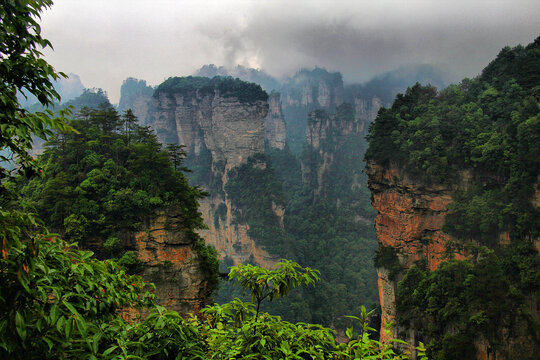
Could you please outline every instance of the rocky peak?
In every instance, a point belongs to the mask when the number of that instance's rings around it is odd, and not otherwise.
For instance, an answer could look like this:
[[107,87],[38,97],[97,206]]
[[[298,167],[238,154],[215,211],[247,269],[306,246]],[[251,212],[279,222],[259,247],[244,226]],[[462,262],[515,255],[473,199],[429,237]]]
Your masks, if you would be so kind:
[[[189,176],[192,183],[200,186],[209,192],[210,196],[200,200],[200,210],[208,229],[200,231],[201,236],[218,250],[222,258],[227,257],[235,263],[250,261],[263,266],[270,266],[278,260],[269,254],[248,235],[250,229],[249,224],[237,220],[234,215],[237,211],[232,204],[225,189],[229,180],[228,175],[230,171],[246,163],[248,158],[264,152],[265,133],[270,145],[279,148],[285,146],[285,135],[283,121],[281,115],[279,94],[273,94],[270,98],[270,114],[267,101],[268,95],[257,85],[226,77],[205,78],[201,77],[186,77],[184,78],[171,78],[157,88],[154,94],[149,115],[151,125],[161,142],[184,145],[187,155],[185,165],[193,171]],[[276,208],[275,213],[283,217],[282,211]]]
[[284,150],[286,143],[286,131],[281,104],[281,99],[279,93],[274,92],[270,94],[268,101],[269,105],[268,115],[265,119],[264,129],[265,127],[265,140],[271,148],[276,148],[280,150]]
[[142,264],[143,269],[141,275],[146,280],[152,282],[157,286],[155,292],[158,297],[158,302],[169,309],[177,311],[184,315],[197,312],[212,301],[211,294],[214,289],[216,280],[216,274],[212,274],[207,267],[199,249],[201,240],[187,234],[183,229],[181,218],[169,210],[162,212],[155,218],[148,223],[144,230],[130,234],[129,247],[135,251],[138,259]]
[[121,95],[118,108],[120,112],[130,109],[132,110],[134,115],[138,118],[141,123],[145,123],[149,107],[154,90],[152,87],[147,85],[145,80],[141,80],[130,77],[123,81],[121,88]]
[[316,68],[312,70],[305,69],[300,71],[283,84],[281,91],[282,95],[282,106],[287,129],[287,140],[292,151],[299,153],[305,140],[305,136],[307,124],[306,120],[310,112],[318,109],[330,112],[335,111],[336,107],[342,104],[344,99],[344,93],[343,82],[341,74],[337,72],[328,72],[326,69]]
[[195,77],[171,78],[157,88],[152,100],[152,107],[150,113],[151,125],[162,143],[171,143],[185,145],[188,157],[200,155],[202,150],[206,149],[210,152],[213,171],[228,170],[245,162],[248,157],[264,151],[264,120],[268,112],[267,95],[258,85],[243,82],[237,79],[216,77],[212,79]]

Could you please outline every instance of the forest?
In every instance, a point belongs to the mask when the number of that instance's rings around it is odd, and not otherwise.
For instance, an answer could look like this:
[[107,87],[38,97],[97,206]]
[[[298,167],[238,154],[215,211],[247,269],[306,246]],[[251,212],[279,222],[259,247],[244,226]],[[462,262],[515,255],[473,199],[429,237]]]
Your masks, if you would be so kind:
[[[43,57],[43,51],[53,45],[41,35],[40,16],[54,4],[52,0],[20,1],[0,0],[0,103],[0,358],[13,359],[461,359],[478,359],[475,349],[481,341],[497,359],[535,359],[540,349],[539,315],[540,281],[538,184],[540,165],[540,37],[527,46],[504,47],[477,77],[440,89],[417,83],[395,97],[389,108],[381,107],[364,140],[364,131],[344,132],[358,120],[354,101],[334,103],[324,110],[292,104],[288,110],[299,119],[286,125],[292,140],[282,149],[268,147],[222,175],[226,164],[213,164],[211,151],[203,145],[195,159],[173,141],[161,145],[158,134],[130,109],[116,110],[102,90],[85,90],[80,97],[62,104],[55,84],[67,75],[54,69]],[[378,251],[373,221],[376,214],[369,202],[364,163],[398,168],[421,188],[442,183],[453,191],[442,230],[450,236],[444,260],[433,270],[423,258],[405,269],[399,248],[379,246]],[[142,276],[146,264],[137,254],[141,232],[150,246],[161,245],[148,228],[160,218],[169,219],[158,232],[175,235],[174,241],[193,251],[190,271],[205,274],[204,286],[217,301],[186,316],[169,308],[156,296],[156,284]],[[218,259],[220,254],[199,235],[206,228],[198,202],[215,193],[230,202],[233,222],[246,223],[248,234],[260,247],[282,259],[271,269],[256,266],[250,261],[234,266],[231,258]],[[245,103],[267,102],[268,94],[258,85],[227,76],[212,77],[171,77],[156,88],[156,93],[180,91],[194,96],[213,93]],[[396,290],[394,324],[380,324],[375,268],[387,270]],[[342,83],[341,74],[316,68],[311,76],[307,70],[300,71],[294,81]],[[358,93],[382,90],[386,99],[394,95],[381,78],[375,78],[369,87],[354,87]],[[320,123],[331,124],[317,143],[304,141],[307,129]],[[306,95],[305,88],[291,86],[288,97],[327,96],[323,91]],[[213,214],[216,227],[227,215],[228,207],[222,202]],[[277,206],[285,209],[282,221],[274,210]],[[39,101],[32,106],[23,105],[23,98]],[[150,98],[151,88],[136,80]],[[172,264],[166,259],[158,265],[164,270]],[[452,255],[468,254],[459,260]],[[35,156],[36,146],[44,151]]]
[[[444,262],[436,271],[427,271],[425,262],[420,261],[409,269],[400,269],[396,257],[389,248],[379,252],[378,265],[392,270],[393,275],[405,270],[405,275],[398,281],[397,312],[399,323],[418,330],[426,344],[431,359],[475,359],[474,342],[479,335],[488,340],[495,350],[505,358],[534,359],[538,351],[540,328],[530,305],[540,299],[540,259],[534,242],[540,235],[540,210],[531,200],[535,196],[540,168],[538,157],[540,153],[540,37],[528,46],[505,47],[477,78],[464,80],[439,92],[433,87],[416,85],[397,97],[391,108],[381,110],[376,121],[371,126],[366,161],[386,165],[394,164],[404,169],[420,183],[458,183],[466,170],[472,174],[467,187],[456,189],[442,228],[456,240],[447,246],[449,251],[464,250],[473,255],[468,260]],[[508,342],[519,341],[520,346],[508,354]]]
[[[78,359],[142,359],[319,358],[352,358],[374,356],[383,359],[399,359],[407,356],[395,354],[391,343],[381,344],[369,337],[368,312],[362,307],[355,329],[347,329],[348,343],[336,343],[332,329],[304,323],[289,323],[259,310],[260,302],[286,296],[294,287],[313,285],[319,278],[319,272],[284,260],[272,271],[246,265],[234,266],[229,275],[252,298],[250,303],[235,300],[228,304],[211,306],[202,310],[199,317],[181,318],[177,313],[156,305],[151,285],[138,276],[126,273],[137,269],[127,252],[118,252],[116,243],[120,233],[137,226],[158,209],[169,206],[180,210],[187,233],[196,236],[193,230],[201,226],[196,199],[205,194],[188,184],[181,165],[182,149],[174,146],[163,151],[148,128],[137,126],[129,110],[120,116],[108,106],[97,110],[80,109],[72,120],[69,109],[28,112],[21,107],[16,96],[23,89],[37,98],[46,109],[60,99],[51,81],[66,75],[56,72],[42,57],[39,49],[51,45],[41,34],[35,18],[52,5],[52,0],[28,2],[3,2],[0,12],[2,20],[2,54],[8,54],[0,67],[3,80],[1,90],[2,101],[0,146],[7,151],[2,155],[1,182],[0,235],[2,239],[0,265],[0,354],[2,358],[39,359],[47,358]],[[34,135],[47,141],[45,154],[38,159],[30,155]],[[96,241],[103,241],[103,254],[80,250],[74,242],[90,245]],[[122,310],[139,307],[146,316],[134,321],[121,316]],[[209,270],[215,270],[215,255],[202,244],[199,249],[206,257]],[[155,168],[141,169],[148,162],[160,165]],[[123,206],[129,207],[129,212],[120,211]],[[54,207],[46,198],[54,198]]]

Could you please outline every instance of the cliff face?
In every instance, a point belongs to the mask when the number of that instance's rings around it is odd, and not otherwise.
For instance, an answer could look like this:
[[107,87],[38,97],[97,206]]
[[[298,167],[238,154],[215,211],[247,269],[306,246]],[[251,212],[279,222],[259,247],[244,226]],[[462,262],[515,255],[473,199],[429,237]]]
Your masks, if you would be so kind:
[[[338,194],[331,190],[336,184],[337,178],[346,178],[350,180],[342,191],[354,192],[359,190],[364,191],[365,178],[361,180],[362,165],[361,158],[363,151],[363,122],[358,119],[352,105],[345,103],[338,107],[334,114],[328,114],[324,111],[318,110],[311,112],[308,118],[306,132],[306,139],[308,146],[308,151],[301,162],[303,183],[313,183],[316,188],[315,194],[319,195],[322,191],[328,196],[330,191],[339,199],[349,197],[350,193]],[[339,173],[344,170],[347,174]]]
[[360,126],[360,132],[367,132],[368,127],[370,123],[374,121],[377,116],[378,111],[382,106],[386,106],[380,98],[376,96],[374,96],[370,99],[359,97],[355,97],[353,102],[355,107],[356,120]]
[[286,123],[287,133],[287,140],[292,151],[296,153],[300,152],[304,141],[307,124],[306,120],[310,112],[314,110],[319,109],[331,112],[335,111],[336,107],[342,104],[344,100],[344,90],[342,77],[340,73],[331,73],[323,69],[317,68],[311,71],[305,70],[300,71],[291,78],[283,85],[281,90],[283,111]]
[[156,285],[155,293],[158,297],[158,302],[169,309],[177,311],[184,315],[190,312],[197,312],[212,301],[211,294],[213,287],[209,285],[212,281],[211,275],[204,269],[204,262],[199,253],[195,241],[183,232],[179,217],[169,210],[160,214],[148,224],[145,230],[134,233],[130,239],[130,246],[136,253],[143,266],[142,277],[146,280],[152,282]]
[[[384,167],[371,161],[366,167],[368,178],[368,187],[371,191],[371,200],[376,212],[375,225],[380,248],[391,248],[397,255],[400,269],[398,273],[391,274],[391,270],[381,267],[377,268],[380,303],[382,314],[382,324],[393,322],[394,326],[392,334],[387,335],[381,330],[381,341],[387,341],[391,338],[401,338],[413,345],[422,334],[417,333],[413,326],[401,327],[397,319],[396,302],[399,295],[397,290],[399,281],[411,266],[421,260],[425,262],[429,271],[436,270],[445,261],[452,259],[463,260],[472,256],[465,248],[448,247],[448,242],[459,243],[459,241],[442,231],[445,217],[449,212],[448,205],[453,202],[457,190],[466,190],[471,187],[474,181],[470,173],[465,171],[459,174],[460,182],[453,185],[427,184],[417,179],[410,178],[402,168],[392,165]],[[504,339],[503,345],[494,350],[493,339],[489,341],[481,335],[473,339],[477,359],[493,360],[513,358],[511,354],[523,354],[524,358],[529,358],[534,352],[534,341],[526,330],[527,326],[519,323],[522,319],[516,315],[515,323],[502,330]],[[533,296],[523,301],[531,318],[539,319],[537,299]],[[501,232],[498,240],[499,246],[509,245],[508,233]],[[537,190],[531,201],[535,205],[539,204],[540,192]],[[533,239],[535,247],[539,249],[540,239]],[[414,347],[408,349],[414,352]]]
[[[268,253],[252,238],[248,234],[250,227],[247,223],[238,223],[235,219],[233,214],[234,208],[228,198],[224,198],[217,196],[213,196],[201,201],[200,210],[209,228],[200,232],[200,233],[207,243],[214,246],[222,259],[231,259],[233,264],[246,263],[253,263],[266,268],[270,268],[279,261],[279,257]],[[283,221],[283,209],[277,206],[274,210],[276,215]],[[226,209],[221,216],[218,213],[220,207]]]
[[[197,78],[206,85],[172,89],[159,89],[155,92],[149,115],[150,123],[162,143],[184,144],[187,155],[185,165],[192,170],[190,182],[197,185],[209,192],[209,196],[200,200],[200,210],[209,229],[199,231],[201,236],[218,250],[221,258],[227,257],[235,263],[251,261],[264,266],[270,266],[278,260],[266,252],[248,235],[249,225],[235,219],[234,214],[236,210],[232,205],[225,190],[230,170],[244,164],[250,156],[264,152],[265,130],[271,146],[283,148],[285,144],[285,137],[279,104],[279,95],[270,98],[271,110],[267,118],[268,106],[265,93],[256,99],[244,99],[241,94],[233,95],[220,85],[219,78],[212,80],[204,78]],[[250,84],[238,80],[236,85],[240,92],[248,93]],[[216,81],[216,85],[208,85],[210,81]],[[177,78],[181,81],[188,78]]]
[[280,94],[275,92],[270,95],[268,100],[269,108],[268,114],[265,120],[264,129],[265,127],[265,139],[269,146],[281,150],[285,149],[286,141],[286,130],[281,104]]
[[123,83],[121,87],[121,95],[118,108],[120,112],[131,109],[134,115],[139,119],[140,123],[145,123],[154,90],[152,87],[147,85],[145,81],[132,78],[127,78]]
[[161,142],[165,143],[183,144],[189,156],[199,156],[203,147],[210,151],[212,158],[212,171],[221,171],[217,168],[224,167],[224,174],[228,170],[243,163],[250,156],[264,151],[264,119],[267,113],[267,106],[266,101],[259,100],[252,103],[241,102],[236,97],[224,97],[217,92],[204,94],[198,91],[182,93],[159,91],[155,93],[152,104],[151,117],[151,124]]
[[[432,270],[437,268],[445,256],[446,244],[451,238],[441,230],[448,210],[448,204],[452,202],[453,189],[446,186],[421,184],[411,179],[397,166],[383,167],[374,163],[368,163],[366,167],[368,178],[367,186],[371,191],[372,204],[376,211],[375,224],[379,246],[395,249],[401,266],[405,270],[418,260],[426,260],[428,268]],[[390,276],[387,268],[377,268],[378,281],[382,319],[382,324],[391,322],[395,324],[397,281]],[[396,326],[392,335],[395,339],[401,330]],[[381,328],[381,338],[384,342],[389,339]],[[457,259],[463,259],[464,255],[455,253],[451,255]],[[462,187],[467,185],[467,175],[464,173]]]

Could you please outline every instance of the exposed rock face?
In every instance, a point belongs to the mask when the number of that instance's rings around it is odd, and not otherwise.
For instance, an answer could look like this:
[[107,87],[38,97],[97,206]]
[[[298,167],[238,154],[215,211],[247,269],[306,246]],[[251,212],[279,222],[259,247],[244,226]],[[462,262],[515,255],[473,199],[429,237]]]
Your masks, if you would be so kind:
[[139,80],[132,78],[127,78],[123,83],[121,89],[121,95],[118,108],[120,112],[131,109],[134,115],[139,119],[140,123],[145,123],[154,90],[151,86],[148,86],[144,80]]
[[[340,161],[348,160],[341,157],[351,150],[343,150],[344,145],[348,142],[355,142],[357,145],[363,143],[361,138],[363,126],[361,122],[357,121],[351,104],[344,104],[337,108],[337,113],[328,115],[325,111],[319,110],[314,111],[309,114],[306,131],[306,140],[310,150],[310,156],[301,161],[303,182],[308,183],[312,182],[317,185],[316,195],[321,192],[325,183],[324,178],[335,164],[336,157],[340,157]],[[360,161],[356,167],[359,173],[362,170]],[[336,166],[349,166],[352,164],[344,163]],[[355,185],[353,182],[352,186],[354,189]],[[354,150],[362,151],[359,148]]]
[[[199,231],[204,240],[215,247],[220,254],[221,258],[228,257],[235,263],[250,261],[260,265],[270,267],[278,260],[256,245],[254,240],[248,235],[249,225],[237,222],[233,217],[234,210],[225,190],[230,170],[245,163],[250,156],[264,152],[265,130],[265,120],[272,125],[267,126],[270,145],[282,149],[285,144],[285,131],[280,109],[279,95],[272,97],[270,101],[272,108],[269,116],[266,96],[248,100],[222,93],[219,87],[219,79],[193,78],[205,84],[215,81],[217,85],[174,89],[159,89],[155,92],[149,115],[150,123],[162,143],[171,143],[184,145],[187,154],[186,163],[188,167],[194,170],[195,184],[200,186],[211,194],[207,197],[200,200],[200,208],[204,221],[210,228]],[[254,85],[237,80],[236,86],[246,93]]]
[[270,147],[275,148],[282,150],[285,148],[286,142],[286,131],[285,124],[281,107],[280,94],[273,92],[269,97],[268,104],[269,102],[269,109],[267,117],[266,117],[264,126],[265,130],[265,139]]
[[188,155],[198,156],[203,146],[210,151],[212,158],[212,169],[217,171],[218,163],[224,165],[227,170],[243,163],[250,156],[264,151],[264,119],[267,113],[267,106],[266,101],[259,100],[252,103],[244,103],[233,97],[222,97],[217,90],[212,93],[190,92],[186,93],[156,92],[153,99],[151,115],[152,125],[162,143],[172,143],[185,145]]
[[289,146],[293,152],[299,153],[305,140],[305,135],[307,124],[306,120],[309,113],[314,110],[319,109],[331,112],[335,111],[336,107],[342,104],[344,100],[344,90],[342,77],[340,73],[331,73],[323,69],[317,68],[313,70],[303,70],[297,73],[284,84],[281,91],[282,95],[282,106],[287,129],[287,139]]
[[[397,250],[399,261],[404,270],[408,269],[416,261],[425,259],[430,270],[436,269],[446,255],[446,242],[452,238],[441,230],[448,210],[448,204],[452,202],[452,194],[455,189],[440,185],[426,185],[410,178],[395,165],[386,168],[374,163],[368,163],[366,167],[368,178],[368,187],[371,191],[372,197],[372,204],[376,211],[375,225],[380,247],[390,247]],[[397,281],[390,280],[387,269],[378,268],[380,300],[383,324],[395,320]],[[463,183],[457,186],[467,187],[468,178],[467,173],[462,175]],[[453,253],[455,259],[464,259],[464,254]],[[400,330],[396,327],[394,329],[394,338]],[[383,330],[381,332],[382,340],[387,340]]]
[[[387,336],[381,328],[381,340],[386,341],[390,338],[397,338],[399,333],[410,344],[414,344],[416,335],[415,330],[411,328],[399,328],[396,318],[397,283],[401,276],[418,260],[426,260],[427,268],[433,271],[438,268],[442,261],[453,259],[462,260],[470,256],[465,250],[447,249],[447,241],[458,241],[442,231],[444,221],[456,190],[466,190],[473,182],[470,172],[463,171],[460,175],[461,183],[450,185],[426,184],[419,180],[410,178],[404,170],[394,165],[384,167],[374,163],[368,163],[366,167],[368,178],[368,185],[372,195],[372,203],[377,213],[375,224],[380,247],[390,247],[396,250],[402,271],[393,279],[386,268],[377,268],[380,300],[382,315],[382,324],[394,322],[393,334]],[[508,357],[493,350],[492,344],[480,336],[475,342],[477,358],[486,360],[503,359]],[[530,345],[527,331],[517,326],[518,332],[513,334],[513,339],[518,343],[524,339],[528,340],[522,342]],[[532,298],[527,301],[528,312],[534,319],[539,317],[536,301]],[[507,233],[500,233],[498,243],[504,245],[510,242]],[[511,353],[518,353],[516,343],[507,343],[507,350]],[[534,205],[539,203],[540,193],[538,189],[531,201]],[[524,353],[530,354],[535,350],[526,349]],[[540,239],[536,239],[535,244],[538,249]],[[408,350],[414,351],[412,347]]]
[[375,96],[370,99],[371,100],[360,97],[354,97],[354,103],[356,116],[356,120],[360,125],[360,132],[366,132],[370,123],[374,121],[377,116],[379,109],[384,106],[388,106],[388,104],[383,104],[382,100],[379,97]]
[[285,106],[314,106],[318,108],[329,109],[338,106],[343,102],[344,94],[342,78],[340,73],[330,73],[323,69],[317,68],[311,71],[303,70],[298,73],[282,88],[285,95]]
[[[229,258],[235,264],[251,262],[263,267],[270,268],[279,261],[279,257],[275,255],[270,254],[255,242],[248,234],[249,228],[248,224],[235,222],[232,212],[233,208],[229,199],[216,196],[201,200],[200,210],[207,225],[208,229],[200,231],[200,233],[207,243],[212,244],[220,254],[221,258]],[[219,207],[221,207],[225,206],[226,210],[222,217],[215,214]],[[276,215],[283,219],[283,213],[282,209],[275,209]]]
[[203,262],[196,248],[195,240],[186,235],[182,228],[178,217],[169,211],[160,214],[148,224],[147,228],[132,235],[130,241],[130,247],[137,253],[137,258],[143,262],[144,268],[141,275],[146,280],[156,284],[155,292],[161,305],[185,315],[190,312],[197,312],[205,306],[211,303],[211,294],[213,287],[209,285],[212,276],[204,268]]

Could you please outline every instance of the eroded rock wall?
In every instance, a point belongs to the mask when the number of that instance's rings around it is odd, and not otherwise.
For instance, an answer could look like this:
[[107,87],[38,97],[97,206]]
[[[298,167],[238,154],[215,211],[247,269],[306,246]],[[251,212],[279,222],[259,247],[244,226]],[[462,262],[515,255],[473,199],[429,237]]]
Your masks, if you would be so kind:
[[250,156],[264,152],[265,142],[265,133],[271,146],[282,149],[285,145],[285,131],[280,106],[279,94],[270,98],[270,113],[267,100],[245,101],[233,96],[222,96],[217,88],[211,90],[193,89],[178,91],[155,91],[150,112],[151,125],[162,143],[184,144],[187,157],[188,166],[198,168],[194,170],[205,174],[205,178],[199,177],[199,181],[192,184],[200,186],[211,195],[200,200],[200,210],[208,229],[201,230],[200,234],[206,241],[217,249],[221,258],[230,258],[235,263],[250,261],[266,267],[272,266],[278,259],[269,254],[248,235],[249,225],[238,221],[234,217],[234,209],[225,190],[230,170],[245,163]]
[[281,99],[280,94],[275,92],[270,95],[268,100],[269,108],[268,114],[265,120],[264,129],[265,127],[265,140],[271,148],[276,148],[280,150],[284,150],[286,143],[286,129],[281,106]]
[[210,151],[213,164],[224,163],[226,169],[230,169],[245,162],[248,157],[264,151],[264,122],[268,109],[267,103],[261,100],[250,103],[245,103],[233,97],[222,97],[217,90],[211,93],[202,93],[198,91],[184,93],[164,92],[156,92],[153,99],[151,114],[151,125],[162,143],[171,143],[184,145],[188,156],[198,156],[203,145]]
[[[425,184],[415,179],[411,179],[402,169],[394,165],[384,167],[374,163],[368,163],[366,167],[368,178],[368,187],[371,191],[372,204],[376,211],[375,226],[380,247],[390,247],[396,250],[400,264],[405,271],[417,261],[425,260],[429,269],[433,270],[437,268],[443,259],[451,257],[458,259],[465,259],[464,254],[456,253],[448,254],[446,250],[446,242],[452,240],[450,236],[442,231],[445,216],[448,212],[448,206],[452,201],[452,195],[455,189],[447,186],[434,184]],[[396,301],[397,281],[389,276],[387,269],[378,268],[378,279],[383,324],[396,320]],[[466,173],[462,173],[462,183],[455,186],[466,188],[470,176]],[[396,326],[391,336],[396,337],[400,329]],[[382,340],[386,341],[389,337],[381,330]]]
[[180,218],[171,209],[161,213],[147,224],[145,229],[131,235],[129,248],[134,250],[143,266],[142,276],[145,280],[155,283],[156,287],[155,292],[158,297],[158,302],[170,310],[174,310],[184,315],[190,312],[195,313],[205,306],[211,303],[211,294],[213,290],[212,276],[204,267],[204,261],[198,251],[195,239],[183,231]]
[[[391,338],[400,338],[413,345],[418,335],[413,328],[400,328],[396,318],[397,283],[411,266],[419,260],[425,261],[428,269],[432,271],[438,268],[442,261],[453,259],[462,260],[471,256],[464,248],[448,247],[448,242],[459,243],[459,241],[442,231],[443,224],[454,195],[459,190],[466,190],[474,183],[470,172],[464,170],[459,174],[460,182],[449,185],[428,184],[416,178],[412,178],[400,167],[392,164],[384,166],[370,162],[366,167],[368,178],[368,186],[371,191],[372,204],[376,211],[375,225],[380,248],[384,247],[393,249],[397,255],[401,271],[397,274],[391,275],[387,268],[377,268],[379,291],[383,325],[391,322],[395,325],[391,333],[385,333],[381,327],[381,341],[387,341]],[[530,346],[530,334],[525,330],[528,326],[512,325],[511,330],[505,328],[504,332],[515,331],[503,348],[505,355],[495,351],[489,341],[480,336],[474,342],[478,359],[492,360],[509,358],[507,354],[519,353],[530,354],[535,350],[519,349],[519,341]],[[527,312],[532,318],[538,318],[537,301],[532,297],[525,301]],[[499,245],[509,245],[509,233],[499,233]],[[534,205],[539,203],[540,193],[538,189],[531,200]],[[540,239],[534,239],[537,250]],[[407,349],[414,353],[414,347]]]

